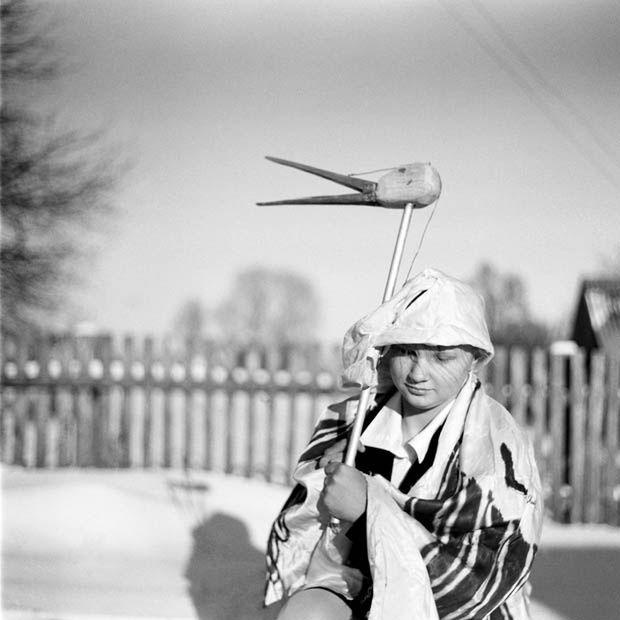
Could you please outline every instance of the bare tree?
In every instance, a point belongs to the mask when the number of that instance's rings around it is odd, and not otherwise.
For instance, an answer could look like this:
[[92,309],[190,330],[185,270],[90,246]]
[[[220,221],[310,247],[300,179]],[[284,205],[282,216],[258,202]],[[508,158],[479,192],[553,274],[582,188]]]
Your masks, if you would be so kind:
[[238,274],[229,297],[217,308],[216,317],[223,332],[229,337],[241,340],[280,344],[286,342],[308,341],[314,338],[319,313],[317,296],[310,282],[302,276],[283,270],[256,267],[247,269]]
[[484,298],[488,325],[492,341],[499,345],[545,345],[549,343],[551,336],[549,328],[531,316],[525,283],[521,277],[512,273],[502,273],[489,263],[485,262],[479,265],[470,283]]
[[2,57],[2,76],[3,86],[8,83],[14,88],[18,86],[24,87],[27,83],[32,81],[36,82],[56,78],[61,68],[57,50],[54,44],[48,20],[44,22],[39,8],[34,6],[29,0],[3,0],[0,6],[0,18],[2,25],[1,53]]
[[121,165],[116,163],[112,152],[102,145],[99,134],[57,130],[52,121],[32,111],[28,104],[39,82],[58,78],[60,67],[49,28],[40,22],[37,8],[26,0],[7,0],[1,6],[2,31],[1,58],[3,99],[0,114],[1,146],[2,230],[0,251],[3,330],[16,331],[32,325],[45,326],[64,303],[68,286],[75,281],[88,233],[112,212],[112,196],[121,174]]
[[208,310],[200,300],[196,298],[192,298],[183,303],[177,312],[174,318],[172,328],[173,332],[186,340],[191,339],[198,339],[204,336],[207,330]]

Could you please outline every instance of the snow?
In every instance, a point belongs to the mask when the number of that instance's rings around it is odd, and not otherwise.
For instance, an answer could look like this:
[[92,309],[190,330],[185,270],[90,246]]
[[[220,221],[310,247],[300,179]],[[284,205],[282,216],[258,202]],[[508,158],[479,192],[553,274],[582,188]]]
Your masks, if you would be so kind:
[[[233,545],[232,553],[248,553],[259,564],[272,521],[290,491],[289,487],[217,473],[170,471],[57,470],[53,471],[29,470],[4,467],[3,471],[3,574],[5,617],[11,620],[45,620],[53,610],[55,618],[100,620],[93,612],[111,613],[126,617],[194,617],[186,586],[188,559],[197,550],[192,536],[201,523],[235,524],[247,542]],[[562,525],[546,521],[540,549],[591,547],[620,549],[620,529],[602,525]],[[92,601],[98,580],[105,579],[112,592],[122,570],[126,584],[93,609],[84,609],[85,601]],[[563,620],[561,615],[535,601],[534,620]],[[151,608],[138,602],[134,589],[139,588],[154,589]],[[33,570],[42,579],[52,579],[48,584],[40,583],[40,594],[32,584],[23,584],[34,575],[24,573]],[[82,593],[62,589],[70,583],[79,583]],[[57,574],[50,577],[50,566]]]

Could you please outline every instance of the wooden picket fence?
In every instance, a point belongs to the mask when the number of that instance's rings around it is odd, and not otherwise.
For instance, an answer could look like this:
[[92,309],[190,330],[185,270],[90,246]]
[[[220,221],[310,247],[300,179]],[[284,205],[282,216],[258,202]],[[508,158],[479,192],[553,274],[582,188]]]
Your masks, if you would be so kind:
[[[28,467],[151,467],[203,469],[264,479],[285,484],[319,414],[327,404],[350,395],[337,386],[340,367],[338,348],[312,344],[269,348],[211,341],[181,343],[172,339],[59,336],[36,336],[2,339],[1,458],[4,464]],[[500,349],[481,377],[489,393],[508,408],[532,437],[550,515],[559,521],[620,524],[620,360],[599,354],[552,355],[544,349]]]

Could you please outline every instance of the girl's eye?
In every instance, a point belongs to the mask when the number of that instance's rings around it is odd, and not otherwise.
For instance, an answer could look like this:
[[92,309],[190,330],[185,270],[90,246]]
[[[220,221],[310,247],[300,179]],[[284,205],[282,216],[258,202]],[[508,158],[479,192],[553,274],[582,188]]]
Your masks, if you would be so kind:
[[415,356],[416,354],[416,349],[412,347],[409,347],[405,345],[396,345],[395,347],[395,351],[397,355],[402,356]]
[[454,354],[447,352],[442,351],[438,351],[435,355],[436,359],[443,362],[448,361],[455,359],[455,358]]

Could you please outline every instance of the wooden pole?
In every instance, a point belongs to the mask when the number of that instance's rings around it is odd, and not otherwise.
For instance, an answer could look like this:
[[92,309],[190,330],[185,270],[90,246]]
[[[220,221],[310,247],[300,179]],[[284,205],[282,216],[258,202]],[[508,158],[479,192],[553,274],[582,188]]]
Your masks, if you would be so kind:
[[[400,265],[409,228],[413,209],[413,204],[408,202],[403,211],[385,288],[382,301],[383,303],[389,300],[393,296]],[[370,403],[371,391],[371,387],[364,387],[360,394],[356,415],[347,448],[344,464],[354,467],[359,439],[361,435],[366,412]]]

